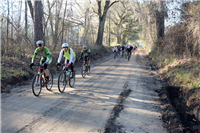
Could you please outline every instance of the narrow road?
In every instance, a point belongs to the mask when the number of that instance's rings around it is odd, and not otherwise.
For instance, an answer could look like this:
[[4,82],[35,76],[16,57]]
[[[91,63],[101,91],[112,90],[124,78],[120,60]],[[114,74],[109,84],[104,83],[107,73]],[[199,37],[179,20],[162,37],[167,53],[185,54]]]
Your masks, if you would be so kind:
[[42,133],[49,132],[47,133],[74,132],[120,132],[149,133],[166,133],[166,130],[162,126],[159,98],[155,90],[161,88],[160,83],[151,76],[151,72],[145,69],[138,64],[136,60],[137,59],[134,54],[129,61],[121,57],[115,59],[111,56],[92,64],[91,75],[83,79],[80,73],[80,70],[76,69],[76,82],[74,88],[67,87],[64,93],[59,93],[57,86],[57,78],[55,77],[52,91],[50,92],[43,88],[43,89],[39,97],[36,97],[32,94],[31,85],[27,85],[12,89],[11,93],[7,94],[5,93],[1,94],[1,129],[2,133]]

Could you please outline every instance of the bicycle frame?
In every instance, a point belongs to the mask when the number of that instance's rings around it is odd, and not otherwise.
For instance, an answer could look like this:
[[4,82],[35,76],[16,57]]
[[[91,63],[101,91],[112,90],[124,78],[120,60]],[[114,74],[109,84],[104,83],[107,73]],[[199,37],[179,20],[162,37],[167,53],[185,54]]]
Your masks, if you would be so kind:
[[43,67],[41,66],[39,66],[38,70],[38,74],[39,74],[41,79],[43,83],[44,84],[45,84],[44,77],[43,79],[42,73]]

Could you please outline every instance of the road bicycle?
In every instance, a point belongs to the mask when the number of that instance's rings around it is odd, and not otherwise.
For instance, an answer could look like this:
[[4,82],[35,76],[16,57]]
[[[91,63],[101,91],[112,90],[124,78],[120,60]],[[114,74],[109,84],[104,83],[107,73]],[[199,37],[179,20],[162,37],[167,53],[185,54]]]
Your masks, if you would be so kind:
[[122,58],[124,55],[124,50],[122,50]]
[[[32,66],[38,66],[38,73],[34,75],[34,77],[32,83],[32,91],[34,95],[38,97],[40,95],[42,88],[43,87],[47,87],[45,88],[49,91],[51,91],[53,84],[53,76],[51,72],[49,70],[49,80],[47,84],[45,83],[46,75],[44,71],[43,73],[43,69],[44,69],[42,65],[40,64],[35,64]],[[32,67],[31,68],[33,71]]]
[[131,52],[128,52],[127,56],[128,60],[129,61],[131,57]]
[[118,52],[114,51],[114,59],[117,57],[117,53]]
[[131,52],[128,52],[127,57],[129,62],[131,56]]
[[71,69],[69,69],[67,65],[63,64],[61,66],[63,67],[62,70],[59,75],[58,80],[58,90],[62,93],[63,93],[65,89],[67,84],[69,83],[69,85],[72,89],[75,83],[75,72],[72,72]]
[[83,78],[85,78],[86,74],[89,75],[90,73],[90,65],[88,65],[88,59],[86,59],[88,58],[84,59],[82,66],[81,73]]
[[128,55],[127,52],[126,50],[124,54],[125,58],[126,60]]

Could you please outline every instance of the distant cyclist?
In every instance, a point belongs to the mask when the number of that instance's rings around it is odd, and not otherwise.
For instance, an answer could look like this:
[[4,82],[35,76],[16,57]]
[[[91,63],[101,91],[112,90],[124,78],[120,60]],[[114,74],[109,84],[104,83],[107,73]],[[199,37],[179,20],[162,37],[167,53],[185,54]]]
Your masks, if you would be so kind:
[[127,48],[127,54],[128,52],[127,56],[129,56],[130,55],[131,57],[131,53],[133,48],[131,45],[128,45]]
[[125,50],[125,45],[122,45],[121,49],[122,53],[122,57],[123,57]]
[[81,60],[83,58],[88,60],[88,67],[90,67],[90,54],[91,52],[89,48],[87,48],[87,45],[84,45],[82,50],[81,51],[81,56],[79,60]]
[[36,43],[37,47],[35,50],[34,55],[32,59],[32,63],[30,65],[31,68],[34,64],[34,60],[35,62],[36,57],[38,54],[42,56],[41,61],[40,59],[40,64],[43,65],[45,74],[46,74],[45,83],[47,84],[49,81],[49,71],[47,67],[52,61],[52,54],[47,47],[44,46],[44,42],[42,40],[38,40]]
[[[60,64],[60,60],[61,62],[62,57],[65,57],[65,65],[68,65],[68,69],[69,67],[72,71],[73,74],[74,72],[74,64],[76,60],[76,55],[72,48],[69,48],[69,47],[68,43],[63,43],[62,46],[63,49],[61,50],[59,55],[58,60],[56,64],[57,68]],[[71,75],[74,76],[74,74]]]
[[113,52],[117,52],[116,53],[118,52],[118,47],[116,46],[113,47]]

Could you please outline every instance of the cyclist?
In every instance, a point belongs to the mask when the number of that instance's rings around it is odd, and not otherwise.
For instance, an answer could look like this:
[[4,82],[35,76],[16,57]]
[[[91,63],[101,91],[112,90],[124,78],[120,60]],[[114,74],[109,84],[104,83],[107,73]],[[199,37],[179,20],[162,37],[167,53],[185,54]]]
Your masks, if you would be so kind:
[[87,59],[88,61],[88,67],[90,67],[90,49],[87,48],[87,45],[84,45],[82,50],[81,51],[81,56],[79,60],[81,60],[84,56],[84,59]]
[[69,47],[68,43],[63,43],[62,46],[63,49],[61,50],[57,61],[56,66],[57,67],[61,65],[60,62],[63,56],[64,58],[65,56],[65,65],[68,65],[68,69],[69,67],[71,69],[73,74],[72,75],[72,79],[74,75],[74,67],[73,67],[76,60],[76,55],[72,48],[69,48]]
[[113,52],[117,52],[116,53],[118,52],[118,47],[116,46],[113,47]]
[[123,44],[121,48],[122,54],[122,58],[125,52],[126,46],[124,45]]
[[31,68],[34,64],[34,60],[35,62],[36,57],[38,54],[42,56],[41,61],[40,59],[40,64],[43,65],[44,69],[44,71],[46,75],[45,83],[47,84],[49,81],[49,71],[47,67],[52,61],[52,54],[47,47],[44,46],[44,42],[42,40],[38,40],[36,43],[37,47],[35,50],[34,55],[32,59],[32,61],[30,65]]
[[127,56],[129,56],[130,55],[131,57],[131,52],[133,48],[131,45],[128,45],[127,48],[127,54],[128,52]]

